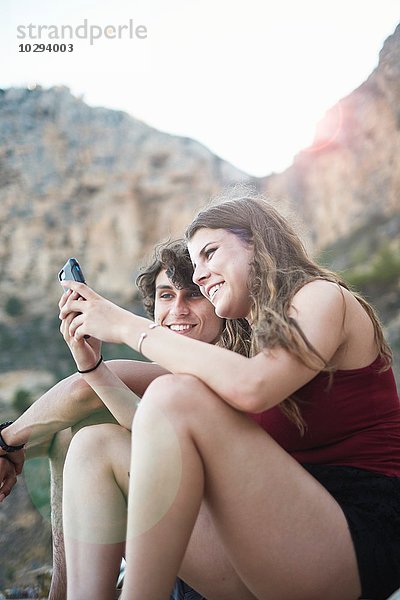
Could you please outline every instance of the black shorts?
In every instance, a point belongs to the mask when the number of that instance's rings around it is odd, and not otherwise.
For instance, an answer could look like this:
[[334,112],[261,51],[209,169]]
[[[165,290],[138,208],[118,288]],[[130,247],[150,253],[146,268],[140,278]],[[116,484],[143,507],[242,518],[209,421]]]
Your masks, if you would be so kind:
[[370,600],[385,600],[400,587],[400,477],[389,477],[361,469],[348,467],[307,464],[302,466],[322,484],[335,499],[341,507],[347,520],[356,553],[362,589],[362,598]]

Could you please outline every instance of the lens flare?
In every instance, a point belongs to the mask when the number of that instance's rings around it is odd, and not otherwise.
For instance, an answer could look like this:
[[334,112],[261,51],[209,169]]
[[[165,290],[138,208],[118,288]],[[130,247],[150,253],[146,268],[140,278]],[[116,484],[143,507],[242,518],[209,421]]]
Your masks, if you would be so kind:
[[338,102],[335,106],[328,111],[323,119],[319,122],[313,143],[309,147],[304,149],[303,152],[313,153],[322,151],[334,145],[338,139],[343,127],[343,122],[344,118],[343,112],[342,103]]

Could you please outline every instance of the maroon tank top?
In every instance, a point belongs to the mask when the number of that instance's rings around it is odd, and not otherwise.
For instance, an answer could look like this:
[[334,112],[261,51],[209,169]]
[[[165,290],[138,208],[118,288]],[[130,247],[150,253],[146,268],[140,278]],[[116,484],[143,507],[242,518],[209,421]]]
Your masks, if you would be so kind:
[[400,476],[400,404],[392,369],[383,372],[379,372],[383,360],[378,357],[372,364],[363,368],[335,371],[331,385],[328,374],[322,372],[295,393],[307,428],[303,437],[296,426],[292,424],[277,406],[259,414],[249,415],[257,422],[289,453],[301,463],[351,466],[391,476]]

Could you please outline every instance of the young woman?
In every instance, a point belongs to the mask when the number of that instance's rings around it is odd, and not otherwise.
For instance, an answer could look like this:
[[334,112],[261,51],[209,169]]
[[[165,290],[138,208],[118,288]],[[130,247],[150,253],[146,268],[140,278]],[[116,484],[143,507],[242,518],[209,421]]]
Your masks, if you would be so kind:
[[[313,263],[288,223],[265,201],[245,198],[213,206],[198,215],[187,231],[188,245],[194,268],[194,280],[214,306],[217,315],[226,319],[246,318],[252,327],[252,358],[176,335],[112,304],[81,284],[67,283],[72,289],[60,313],[76,343],[83,345],[87,334],[106,341],[128,344],[173,373],[159,378],[148,387],[134,418],[127,532],[127,572],[122,598],[126,600],[167,599],[177,573],[210,600],[284,599],[293,600],[345,600],[386,598],[400,583],[400,407],[391,367],[391,354],[373,309],[337,276]],[[202,511],[209,517],[203,529],[193,527]],[[93,355],[80,369],[92,369],[97,363]],[[87,302],[76,299],[79,292]]]
[[[109,363],[101,372],[83,375],[93,386],[122,426],[110,423],[103,423],[82,428],[75,436],[64,471],[66,503],[66,519],[70,519],[69,512],[73,506],[73,520],[78,523],[79,541],[69,545],[68,560],[69,583],[68,588],[70,597],[75,599],[94,597],[99,600],[113,596],[121,559],[125,552],[126,520],[126,501],[128,493],[130,462],[130,429],[137,397],[131,393],[115,373],[109,373]],[[192,282],[193,268],[185,245],[182,240],[157,246],[152,264],[141,272],[136,282],[141,293],[146,311],[151,319],[179,335],[209,343],[228,345],[245,354],[249,353],[249,332],[246,322],[234,321],[227,323],[216,315],[212,305],[200,292],[199,287]],[[201,596],[183,582],[177,581],[171,599],[181,600],[189,593],[192,600],[200,600]],[[68,329],[65,322],[61,328],[74,356],[76,352],[76,342],[69,337]],[[91,352],[93,348],[98,349],[98,341],[93,339],[82,350]],[[79,493],[78,502],[74,503],[74,495]],[[62,297],[61,307],[66,298]]]

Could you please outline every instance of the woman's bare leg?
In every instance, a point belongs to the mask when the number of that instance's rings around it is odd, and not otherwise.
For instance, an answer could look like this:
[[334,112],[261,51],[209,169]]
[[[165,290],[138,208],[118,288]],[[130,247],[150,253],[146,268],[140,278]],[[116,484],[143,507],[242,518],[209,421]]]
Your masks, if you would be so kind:
[[74,436],[67,456],[64,473],[63,515],[68,585],[67,598],[74,600],[86,600],[91,597],[100,600],[113,599],[121,559],[125,549],[126,523],[126,497],[128,489],[130,452],[130,433],[118,425],[110,424],[102,424],[83,428]]
[[[76,526],[82,533],[87,527],[91,531],[101,526],[104,521],[109,525],[108,535],[115,537],[113,529],[121,527],[107,515],[115,515],[119,504],[119,489],[126,497],[128,486],[127,475],[130,459],[130,434],[119,427],[110,427],[90,427],[76,436],[72,444],[65,471],[66,482],[69,492],[66,517],[76,520]],[[113,599],[115,591],[116,568],[109,559],[115,555],[119,561],[122,546],[104,543],[97,546],[67,538],[67,550],[69,558],[68,576],[70,593],[69,597],[75,600],[80,598]],[[204,555],[201,560],[207,560],[207,567],[210,578],[223,581],[229,598],[231,589],[239,590],[241,600],[254,600],[254,596],[248,594],[225,557],[212,548],[213,536],[205,536],[204,541]],[[204,532],[209,521],[203,508],[197,529]],[[78,481],[85,475],[85,495]],[[114,508],[115,494],[118,498]],[[124,437],[123,443],[117,438]],[[72,579],[74,588],[70,588]],[[99,454],[99,447],[103,448]],[[126,504],[122,508],[126,511]],[[128,439],[129,446],[125,445]]]
[[[261,429],[252,421],[226,404],[201,382],[190,376],[167,375],[158,379],[150,385],[135,416],[133,427],[132,454],[135,458],[130,480],[127,549],[127,571],[122,598],[126,600],[160,600],[168,598],[177,572],[181,568],[181,575],[210,600],[220,600],[224,597],[217,588],[218,581],[210,581],[204,568],[200,571],[194,558],[197,542],[193,536],[185,558],[185,551],[197,517],[203,496],[214,527],[226,555],[226,562],[231,565],[246,588],[258,599],[292,600],[354,600],[360,596],[360,585],[354,549],[343,512],[330,494]],[[243,600],[243,595],[229,595],[230,600]]]
[[[256,600],[255,596],[249,591],[232,566],[218,533],[215,528],[207,506],[203,502],[178,575],[187,583],[205,597],[210,600],[218,598],[218,600],[233,600],[238,597],[242,600]],[[205,578],[204,573],[208,574]]]

